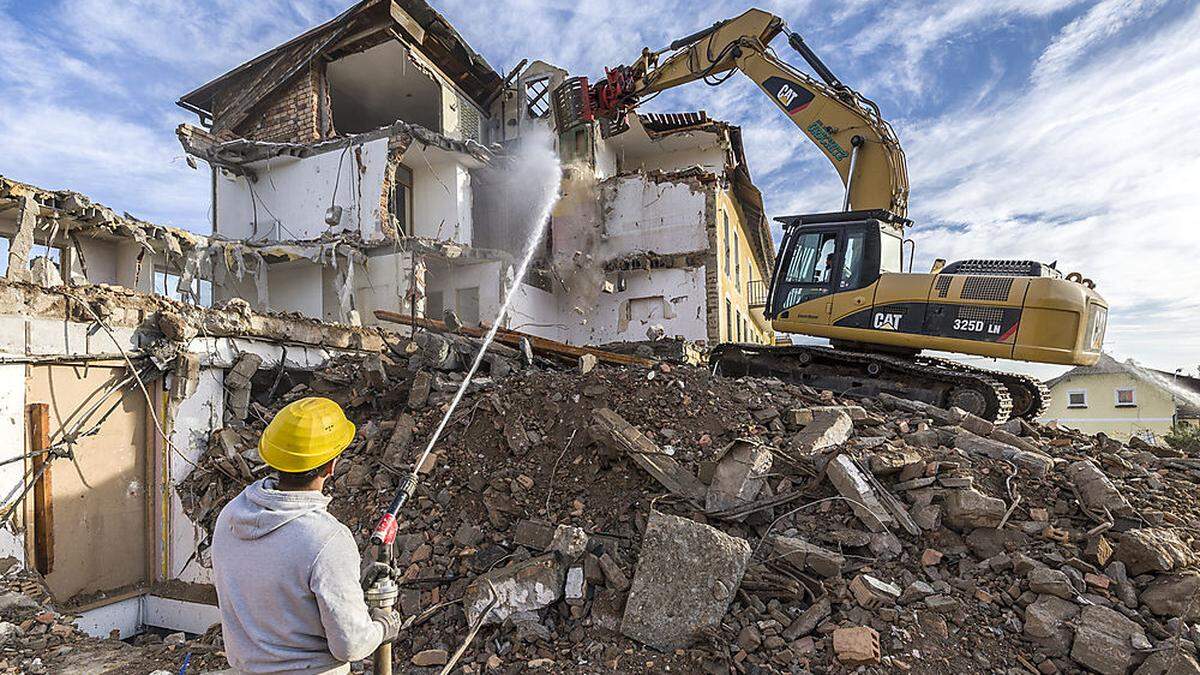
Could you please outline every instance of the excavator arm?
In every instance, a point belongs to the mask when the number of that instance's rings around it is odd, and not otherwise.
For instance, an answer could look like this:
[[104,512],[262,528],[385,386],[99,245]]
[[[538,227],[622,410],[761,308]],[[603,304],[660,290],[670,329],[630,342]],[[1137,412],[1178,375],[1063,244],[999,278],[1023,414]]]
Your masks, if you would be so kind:
[[[736,68],[752,79],[833,164],[846,188],[843,210],[885,209],[903,218],[907,213],[908,182],[904,155],[893,129],[880,115],[874,103],[842,84],[796,33],[789,31],[781,17],[753,8],[743,14],[676,41],[659,53],[645,49],[635,64],[606,71],[606,77],[591,88],[584,84],[573,89],[586,100],[556,103],[562,118],[563,114],[586,118],[619,118],[653,94],[698,80],[714,85],[723,82]],[[789,44],[800,53],[824,82],[818,81],[781,61],[767,45],[781,33],[787,33]]]

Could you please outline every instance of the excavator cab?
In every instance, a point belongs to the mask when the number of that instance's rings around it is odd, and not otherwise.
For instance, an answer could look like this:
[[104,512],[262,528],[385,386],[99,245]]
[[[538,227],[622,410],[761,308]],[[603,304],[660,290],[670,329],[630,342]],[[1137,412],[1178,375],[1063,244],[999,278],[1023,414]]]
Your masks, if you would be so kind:
[[[910,222],[882,209],[789,216],[777,219],[784,225],[784,232],[764,311],[767,319],[800,319],[828,324],[833,318],[835,296],[869,288],[886,272],[899,272],[901,268],[902,227]],[[869,305],[871,299],[864,296],[862,303]]]

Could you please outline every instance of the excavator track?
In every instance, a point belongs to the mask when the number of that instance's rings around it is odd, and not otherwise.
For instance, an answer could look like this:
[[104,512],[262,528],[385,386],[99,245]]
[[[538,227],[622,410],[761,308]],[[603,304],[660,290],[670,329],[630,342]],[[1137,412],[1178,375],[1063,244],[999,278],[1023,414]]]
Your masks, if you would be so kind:
[[1025,376],[991,371],[940,358],[923,356],[907,357],[806,345],[776,346],[731,343],[717,346],[710,354],[710,363],[718,374],[735,377],[744,375],[769,376],[822,389],[829,389],[844,395],[875,395],[887,393],[945,407],[956,406],[997,423],[1005,422],[1012,416],[1033,417],[1041,412],[1048,397],[1039,382]]

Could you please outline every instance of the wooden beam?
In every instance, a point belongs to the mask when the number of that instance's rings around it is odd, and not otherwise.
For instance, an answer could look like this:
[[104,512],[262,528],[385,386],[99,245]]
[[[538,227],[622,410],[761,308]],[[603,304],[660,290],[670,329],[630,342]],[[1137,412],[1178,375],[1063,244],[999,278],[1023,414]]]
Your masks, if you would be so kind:
[[[518,331],[499,329],[495,341],[518,348],[522,339],[528,340],[535,353],[556,357],[567,362],[576,362],[582,355],[589,354],[595,356],[598,362],[613,365],[653,367],[657,363],[649,359],[587,347],[580,347]],[[440,332],[450,332],[443,322],[385,310],[376,310],[374,314],[377,319],[403,325],[415,325],[419,327]],[[463,326],[458,332],[473,337],[484,337],[487,327],[474,328]]]
[[42,452],[32,457],[32,475],[36,477],[41,474],[33,489],[34,519],[34,547],[35,567],[44,577],[53,571],[54,556],[53,513],[51,467],[52,456],[45,452],[50,448],[49,431],[49,405],[44,403],[32,403],[28,407],[31,452]]

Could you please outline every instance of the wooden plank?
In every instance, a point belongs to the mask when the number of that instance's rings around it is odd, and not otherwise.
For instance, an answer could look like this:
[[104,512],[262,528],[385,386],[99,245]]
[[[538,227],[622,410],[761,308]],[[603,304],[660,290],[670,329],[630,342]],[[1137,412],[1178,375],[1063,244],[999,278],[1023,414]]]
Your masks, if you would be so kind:
[[708,488],[694,475],[669,456],[662,452],[657,445],[619,415],[610,409],[602,408],[594,412],[593,423],[615,447],[624,451],[642,468],[650,474],[661,484],[674,494],[700,504],[704,501]]
[[54,543],[53,532],[54,528],[51,473],[52,469],[50,465],[52,457],[44,452],[50,448],[49,431],[49,403],[33,403],[28,406],[30,433],[30,452],[43,452],[32,457],[32,476],[41,475],[33,489],[34,550],[35,566],[38,572],[44,576],[52,573],[54,562]]
[[[657,363],[649,359],[587,347],[580,347],[518,331],[500,328],[497,332],[496,341],[518,348],[522,339],[528,340],[535,353],[554,356],[572,363],[585,354],[594,355],[599,362],[614,365],[652,367]],[[450,333],[443,322],[385,310],[376,310],[374,314],[379,320],[405,325],[414,325],[430,330]],[[487,327],[476,328],[464,326],[457,332],[473,337],[483,337],[486,333]]]

